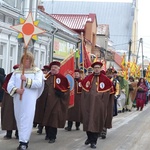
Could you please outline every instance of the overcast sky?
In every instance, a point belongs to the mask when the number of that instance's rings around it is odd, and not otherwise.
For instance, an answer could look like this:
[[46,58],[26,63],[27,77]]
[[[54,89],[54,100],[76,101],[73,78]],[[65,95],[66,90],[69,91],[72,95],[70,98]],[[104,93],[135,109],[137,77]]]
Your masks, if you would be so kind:
[[150,19],[149,21],[150,15],[149,17],[150,13],[150,9],[149,8],[150,4],[150,0],[139,0],[138,9],[139,7],[138,20],[138,27],[139,31],[138,29],[139,33],[138,31],[139,38],[143,38],[143,46],[144,56],[148,56],[146,57],[150,58]]
[[89,2],[93,1],[106,2],[132,2],[132,0],[40,0],[43,1],[88,1],[86,2],[91,1]]

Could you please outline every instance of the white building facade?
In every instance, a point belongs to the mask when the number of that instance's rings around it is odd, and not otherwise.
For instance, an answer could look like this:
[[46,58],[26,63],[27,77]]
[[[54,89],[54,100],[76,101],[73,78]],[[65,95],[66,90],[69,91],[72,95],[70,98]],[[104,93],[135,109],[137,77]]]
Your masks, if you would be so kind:
[[[4,68],[6,73],[10,73],[13,69],[13,65],[20,63],[20,59],[23,53],[24,47],[23,41],[17,39],[18,32],[17,32],[10,27],[19,24],[19,18],[22,17],[22,18],[26,18],[29,12],[32,11],[32,15],[34,20],[40,20],[39,27],[47,31],[43,34],[38,36],[38,40],[36,41],[31,40],[30,45],[29,43],[28,50],[30,51],[34,54],[35,60],[35,64],[40,68],[42,68],[45,64],[49,64],[53,59],[61,60],[64,58],[54,58],[53,54],[54,44],[54,39],[60,39],[70,44],[71,48],[67,47],[67,51],[72,51],[73,48],[75,50],[79,41],[79,36],[71,30],[61,24],[47,14],[44,13],[39,10],[37,10],[37,0],[0,0],[0,67]],[[62,49],[62,43],[60,43],[59,50]]]

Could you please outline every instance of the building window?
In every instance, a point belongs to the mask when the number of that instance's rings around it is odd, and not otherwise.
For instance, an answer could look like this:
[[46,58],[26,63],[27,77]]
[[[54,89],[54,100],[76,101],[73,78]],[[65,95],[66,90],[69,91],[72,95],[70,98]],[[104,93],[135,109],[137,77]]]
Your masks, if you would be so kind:
[[0,57],[0,67],[2,68],[3,61]]
[[13,57],[13,48],[15,47],[11,46],[10,51],[10,57]]
[[15,24],[14,23],[14,19],[10,17],[8,17],[7,15],[6,20],[5,22],[11,25]]
[[34,50],[34,53],[35,65],[38,66],[38,50]]
[[5,20],[5,15],[1,13],[0,14],[0,21],[4,22]]
[[2,47],[4,47],[1,43],[0,46],[0,54],[2,57],[3,53],[4,48]]
[[43,67],[43,63],[46,61],[44,60],[45,52],[43,51],[41,51],[40,62],[40,67],[41,69]]
[[20,9],[21,9],[21,6],[22,0],[2,0],[4,1],[8,4],[15,8]]
[[5,45],[2,43],[0,43],[0,67],[3,67],[4,61],[4,49]]
[[13,65],[15,65],[16,55],[16,46],[15,45],[11,45],[10,47],[9,60],[9,65],[8,69],[9,67],[9,72],[11,72],[13,68]]

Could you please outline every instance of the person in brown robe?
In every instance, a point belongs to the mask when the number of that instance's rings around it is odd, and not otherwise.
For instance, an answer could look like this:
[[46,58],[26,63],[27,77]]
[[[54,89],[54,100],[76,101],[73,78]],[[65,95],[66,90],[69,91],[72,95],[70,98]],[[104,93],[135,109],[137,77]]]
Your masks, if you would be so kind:
[[[43,128],[44,127],[40,124],[42,124],[41,120],[43,119],[41,119],[43,116],[45,108],[45,103],[46,97],[45,99],[41,99],[41,98],[37,100],[36,104],[36,108],[34,120],[34,127],[36,127],[38,123],[38,128],[37,132],[38,134],[42,134]],[[44,65],[42,69],[44,75],[46,75],[50,70],[49,65]],[[44,93],[45,92],[41,93],[44,94]]]
[[77,68],[74,72],[75,79],[74,94],[74,106],[70,108],[69,107],[68,114],[67,120],[68,120],[67,124],[68,124],[66,128],[65,126],[65,130],[70,131],[71,131],[73,123],[74,120],[75,122],[76,130],[79,130],[81,119],[81,94],[82,90],[81,81],[82,81],[81,79],[80,70],[78,69]]
[[44,89],[43,93],[40,98],[40,99],[45,100],[45,108],[42,121],[42,125],[45,126],[46,130],[46,137],[48,137],[49,141],[49,143],[54,143],[56,139],[57,132],[57,128],[64,128],[66,120],[69,103],[70,90],[70,86],[68,81],[66,77],[59,73],[60,67],[60,62],[56,61],[54,61],[50,63],[49,68],[50,66],[50,71],[46,76],[45,86]]
[[85,78],[82,82],[81,106],[83,123],[83,131],[86,131],[87,136],[87,140],[85,141],[85,145],[91,144],[90,147],[92,148],[96,148],[96,145],[99,133],[102,131],[103,127],[110,128],[112,128],[113,107],[114,97],[114,88],[112,84],[111,80],[102,73],[100,73],[101,69],[103,64],[100,62],[96,62],[91,65],[94,71],[93,74],[90,75]]
[[[1,111],[1,126],[2,130],[6,130],[6,136],[5,134],[4,139],[10,139],[12,138],[12,134],[13,130],[16,130],[15,133],[16,138],[18,139],[18,133],[17,129],[16,122],[14,115],[13,97],[11,97],[9,93],[7,91],[7,85],[12,74],[12,73],[13,72],[9,73],[6,77],[2,87],[4,91],[4,94],[2,102]],[[20,66],[18,65],[14,65],[13,68],[14,70],[18,68]]]
[[[114,98],[113,113],[113,117],[118,115],[117,104],[117,100],[120,96],[120,86],[119,82],[116,77],[117,71],[113,68],[108,68],[106,71],[106,76],[112,81],[114,88]],[[107,134],[107,129],[104,125],[104,127],[102,131],[99,136],[100,137],[103,139],[105,139]]]
[[130,111],[132,110],[133,102],[135,99],[137,91],[137,83],[139,83],[135,81],[133,76],[130,76],[129,79],[128,84],[129,82],[129,94],[128,101],[127,110]]

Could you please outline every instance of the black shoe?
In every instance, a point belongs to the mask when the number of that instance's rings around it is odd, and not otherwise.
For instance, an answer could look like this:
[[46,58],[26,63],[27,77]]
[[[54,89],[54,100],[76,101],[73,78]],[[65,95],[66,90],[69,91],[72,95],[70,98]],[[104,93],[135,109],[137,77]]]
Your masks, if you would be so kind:
[[19,145],[17,148],[17,150],[26,150],[27,148],[27,146],[25,145]]
[[33,125],[33,128],[36,128],[37,126],[37,124],[35,122]]
[[94,149],[96,148],[96,144],[93,143],[92,142],[90,147]]
[[65,127],[65,130],[70,131],[71,131],[71,128],[69,127]]
[[78,127],[76,127],[76,130],[80,130],[80,128]]
[[55,139],[51,139],[50,138],[49,143],[55,143]]
[[12,138],[11,136],[5,135],[4,138],[6,140],[8,140]]
[[16,139],[19,139],[18,130],[16,130],[15,135]]
[[42,130],[40,129],[38,129],[37,132],[38,134],[42,134]]
[[49,140],[49,137],[47,136],[45,136],[45,140]]
[[90,140],[88,138],[85,142],[85,146],[86,145],[90,144]]
[[107,138],[106,137],[106,135],[102,134],[101,137],[103,139]]

